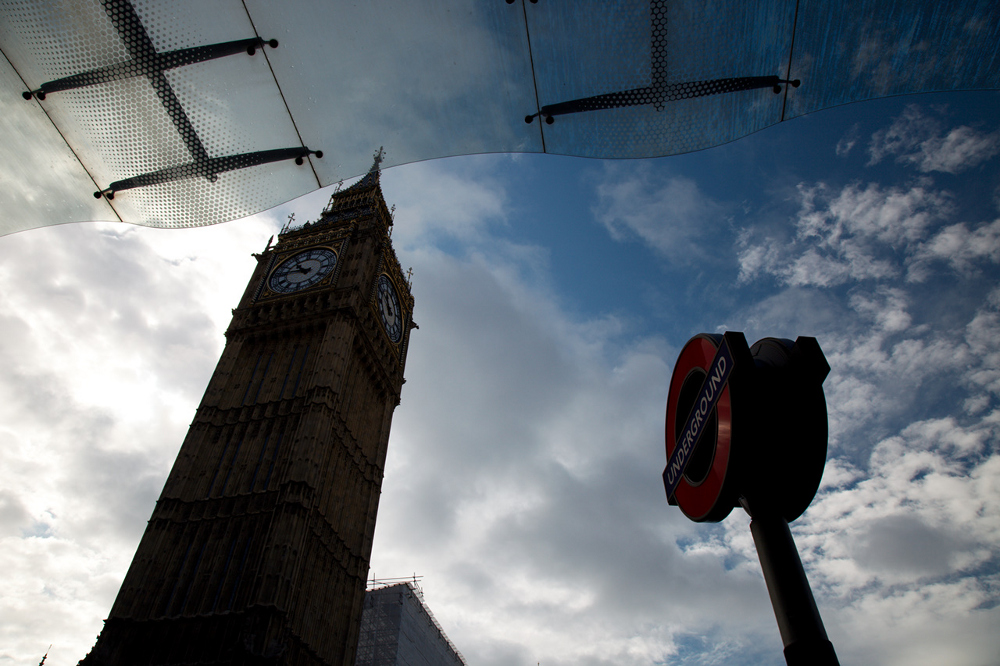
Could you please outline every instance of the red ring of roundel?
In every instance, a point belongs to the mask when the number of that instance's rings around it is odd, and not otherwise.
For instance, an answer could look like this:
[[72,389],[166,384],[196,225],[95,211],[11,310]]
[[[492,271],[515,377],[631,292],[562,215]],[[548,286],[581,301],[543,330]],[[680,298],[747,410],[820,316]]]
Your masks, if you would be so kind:
[[[730,390],[728,384],[721,393],[716,407],[718,419],[717,445],[711,468],[706,479],[697,486],[692,486],[686,479],[682,478],[675,491],[675,498],[683,513],[693,520],[702,519],[712,510],[719,498],[725,481],[730,457],[732,430],[732,411]],[[666,450],[668,462],[676,445],[674,433],[677,415],[675,409],[684,380],[693,369],[698,368],[708,372],[722,338],[718,336],[718,342],[707,336],[697,336],[688,341],[678,358],[673,372],[668,395],[665,430]]]

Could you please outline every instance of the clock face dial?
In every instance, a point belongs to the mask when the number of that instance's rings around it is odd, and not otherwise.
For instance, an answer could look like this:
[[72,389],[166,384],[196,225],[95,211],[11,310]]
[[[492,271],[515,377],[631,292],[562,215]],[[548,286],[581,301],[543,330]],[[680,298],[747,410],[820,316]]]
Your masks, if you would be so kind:
[[311,287],[317,284],[329,275],[336,266],[337,256],[335,252],[327,248],[313,248],[299,253],[282,262],[271,274],[268,284],[271,290],[278,293],[290,293]]
[[399,303],[399,299],[395,289],[388,277],[383,274],[378,279],[376,299],[377,306],[381,320],[390,339],[394,343],[399,343],[402,333],[402,314]]

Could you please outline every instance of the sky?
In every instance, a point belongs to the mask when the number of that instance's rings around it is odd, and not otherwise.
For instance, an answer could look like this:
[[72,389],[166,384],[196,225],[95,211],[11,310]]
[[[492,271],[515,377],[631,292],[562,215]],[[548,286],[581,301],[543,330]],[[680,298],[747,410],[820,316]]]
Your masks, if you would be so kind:
[[[542,155],[481,155],[388,168],[381,177],[387,203],[396,205],[393,240],[404,269],[412,267],[416,310],[401,404],[395,412],[371,564],[374,578],[419,576],[426,602],[471,666],[783,664],[782,646],[743,510],[716,524],[693,524],[665,500],[663,418],[673,363],[686,340],[699,332],[744,331],[746,338],[816,336],[832,369],[824,384],[830,427],[828,460],[820,492],[791,528],[830,638],[843,664],[987,666],[1000,659],[1000,96],[994,92],[907,96],[849,105],[795,119],[715,149],[663,159],[604,161]],[[262,249],[292,211],[299,222],[317,218],[330,192],[319,192],[251,218],[201,229],[159,230],[103,222],[40,228],[0,238],[0,640],[0,666],[57,665],[73,665],[91,649],[224,344],[223,333]]]

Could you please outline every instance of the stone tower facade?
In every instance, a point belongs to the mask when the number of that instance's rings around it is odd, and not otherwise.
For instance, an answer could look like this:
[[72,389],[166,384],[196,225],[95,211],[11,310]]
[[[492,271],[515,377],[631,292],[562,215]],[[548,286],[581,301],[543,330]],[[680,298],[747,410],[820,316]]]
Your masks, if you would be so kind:
[[282,231],[276,244],[265,249],[233,317],[224,350],[97,643],[82,663],[121,666],[156,664],[269,664],[353,666],[392,413],[399,402],[414,302],[390,241],[391,217],[379,185],[379,154],[371,171],[358,183],[333,195],[318,221]]

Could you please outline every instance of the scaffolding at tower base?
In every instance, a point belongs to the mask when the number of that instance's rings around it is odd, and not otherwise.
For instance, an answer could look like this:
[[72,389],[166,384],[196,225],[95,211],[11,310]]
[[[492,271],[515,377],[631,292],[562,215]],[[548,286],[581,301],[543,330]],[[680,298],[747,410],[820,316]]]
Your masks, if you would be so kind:
[[467,662],[445,633],[433,614],[424,604],[422,591],[415,581],[388,584],[366,591],[355,666],[467,666]]

